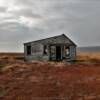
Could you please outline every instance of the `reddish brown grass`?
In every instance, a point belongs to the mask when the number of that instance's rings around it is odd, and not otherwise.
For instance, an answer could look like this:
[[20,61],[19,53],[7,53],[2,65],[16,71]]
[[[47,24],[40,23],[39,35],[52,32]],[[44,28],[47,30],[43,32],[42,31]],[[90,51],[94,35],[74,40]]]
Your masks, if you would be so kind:
[[[3,66],[0,71],[0,100],[100,100],[100,65],[99,63],[95,64],[91,63],[83,63],[69,64],[65,64],[61,62],[60,63],[56,62],[42,62],[36,61],[29,63],[31,62],[24,62],[21,58],[21,60],[15,58],[17,57],[14,56],[5,54],[6,57],[2,57],[5,55],[0,56],[1,57],[0,61],[0,65]],[[85,61],[91,58],[87,53],[85,58],[85,54],[82,54],[78,56],[78,58],[79,60],[84,59]],[[22,55],[18,55],[18,57],[22,57]],[[92,59],[95,59],[94,55],[93,57],[92,55]],[[11,59],[8,58],[11,57]]]

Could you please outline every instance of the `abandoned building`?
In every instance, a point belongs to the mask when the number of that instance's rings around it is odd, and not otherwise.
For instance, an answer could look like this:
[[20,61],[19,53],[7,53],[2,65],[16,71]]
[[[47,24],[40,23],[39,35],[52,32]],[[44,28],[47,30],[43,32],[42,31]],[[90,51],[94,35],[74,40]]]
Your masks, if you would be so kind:
[[39,60],[44,60],[49,61],[47,60],[51,60],[55,61],[53,60],[60,61],[65,60],[69,61],[71,60],[75,60],[76,56],[76,44],[71,40],[64,34],[62,34],[60,35],[44,39],[39,40],[26,43],[24,43],[24,53],[25,59],[26,61]]

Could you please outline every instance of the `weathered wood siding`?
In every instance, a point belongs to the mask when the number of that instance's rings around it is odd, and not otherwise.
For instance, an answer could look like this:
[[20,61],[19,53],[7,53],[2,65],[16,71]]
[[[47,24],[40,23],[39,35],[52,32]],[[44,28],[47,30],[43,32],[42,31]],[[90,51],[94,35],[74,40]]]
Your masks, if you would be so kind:
[[[49,50],[51,50],[51,46],[54,46],[56,50],[56,46],[60,46],[61,48],[61,57],[62,61],[64,59],[75,60],[76,56],[76,45],[67,37],[63,34],[63,35],[53,37],[49,38],[36,41],[30,42],[24,44],[25,59],[26,60],[30,61],[33,60],[50,60],[51,56],[53,60],[53,55],[55,60],[56,60],[56,51],[55,54],[52,54],[52,51]],[[31,55],[27,55],[27,47],[28,45],[31,46]],[[46,55],[43,54],[44,46],[46,45],[47,47],[47,51],[48,51]],[[66,56],[65,51],[66,53],[65,48],[66,47],[70,48],[69,49],[70,54]]]
[[43,45],[38,43],[30,43],[31,47],[31,55],[27,55],[27,45],[25,45],[24,49],[25,49],[24,53],[25,51],[25,60],[29,61],[34,60],[49,60],[49,59],[48,55],[43,55]]
[[70,46],[70,58],[71,60],[75,60],[76,56],[76,46]]

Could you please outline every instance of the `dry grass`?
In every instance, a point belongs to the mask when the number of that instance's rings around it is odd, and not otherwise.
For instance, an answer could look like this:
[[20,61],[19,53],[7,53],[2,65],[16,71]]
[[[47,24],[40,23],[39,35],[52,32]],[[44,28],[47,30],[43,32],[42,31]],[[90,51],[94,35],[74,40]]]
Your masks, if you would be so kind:
[[89,63],[91,64],[85,63],[65,64],[62,62],[41,62],[37,61],[29,62],[24,62],[23,59],[18,59],[21,58],[24,56],[21,54],[0,54],[0,64],[2,68],[2,70],[0,70],[0,100],[100,100],[100,63],[95,64],[100,61],[100,54],[94,53],[79,53],[77,58],[78,62],[79,60],[85,62],[96,62],[94,63]]
[[80,62],[85,62],[96,63],[100,63],[100,53],[95,53],[97,52],[92,53],[94,52],[90,53],[88,52],[82,53],[84,52],[79,52],[77,55],[77,61]]

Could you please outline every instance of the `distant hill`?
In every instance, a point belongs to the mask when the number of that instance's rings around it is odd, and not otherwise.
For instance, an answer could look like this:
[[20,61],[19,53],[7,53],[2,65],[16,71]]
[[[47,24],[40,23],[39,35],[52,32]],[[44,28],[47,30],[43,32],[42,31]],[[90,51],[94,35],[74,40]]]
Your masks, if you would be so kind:
[[76,49],[80,52],[100,52],[100,46],[93,46],[89,47],[79,47]]

